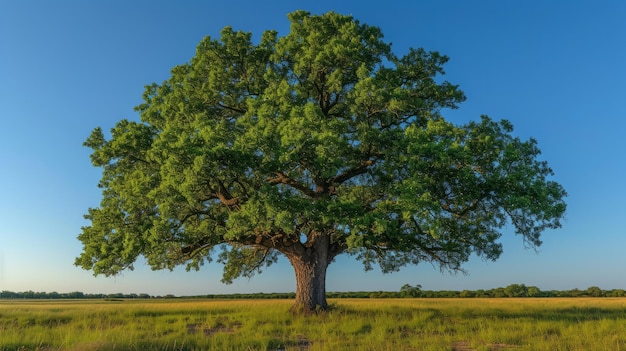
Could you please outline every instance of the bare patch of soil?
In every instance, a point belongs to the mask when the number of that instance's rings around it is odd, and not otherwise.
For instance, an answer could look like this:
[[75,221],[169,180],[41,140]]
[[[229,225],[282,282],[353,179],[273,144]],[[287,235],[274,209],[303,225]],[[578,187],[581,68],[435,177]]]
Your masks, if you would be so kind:
[[312,345],[312,342],[303,335],[298,335],[296,340],[291,340],[280,342],[281,345],[274,349],[271,350],[275,351],[285,351],[288,346],[292,350],[304,351],[308,351]]
[[305,336],[298,336],[298,340],[297,341],[293,346],[297,347],[297,349],[301,351],[305,351],[309,350],[309,349],[312,344],[312,342],[304,337]]
[[212,327],[208,327],[205,325],[198,323],[192,324],[187,324],[187,332],[190,334],[195,334],[201,332],[206,336],[210,336],[216,333],[222,332],[223,333],[234,333],[234,328],[230,327],[222,326]]
[[[486,344],[488,351],[500,351],[510,349],[515,349],[521,347],[517,345],[504,344],[500,343],[494,343],[490,344]],[[458,342],[453,342],[452,347],[452,351],[472,351],[477,350],[472,347],[470,342],[462,341],[456,341]]]

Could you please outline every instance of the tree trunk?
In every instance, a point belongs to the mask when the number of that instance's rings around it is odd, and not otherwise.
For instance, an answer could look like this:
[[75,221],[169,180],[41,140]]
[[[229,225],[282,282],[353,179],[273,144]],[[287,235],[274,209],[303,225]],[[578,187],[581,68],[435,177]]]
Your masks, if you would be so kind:
[[314,244],[309,247],[305,248],[304,253],[299,255],[287,255],[294,269],[296,277],[296,293],[295,302],[291,309],[291,312],[308,314],[327,309],[326,292],[325,284],[326,276],[326,270],[332,259],[329,247],[329,237],[326,235],[320,235]]

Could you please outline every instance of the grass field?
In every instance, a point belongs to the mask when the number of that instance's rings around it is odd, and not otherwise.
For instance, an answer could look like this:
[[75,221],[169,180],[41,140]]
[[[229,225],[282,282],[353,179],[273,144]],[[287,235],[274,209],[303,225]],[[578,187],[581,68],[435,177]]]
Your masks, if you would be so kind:
[[32,300],[0,300],[0,350],[222,350],[303,351],[326,350],[533,350],[626,350],[626,299],[618,298],[560,298],[538,299],[347,299],[329,300],[333,307],[330,312],[309,317],[293,316],[287,312],[292,300],[127,300],[123,301],[65,300],[36,301]]

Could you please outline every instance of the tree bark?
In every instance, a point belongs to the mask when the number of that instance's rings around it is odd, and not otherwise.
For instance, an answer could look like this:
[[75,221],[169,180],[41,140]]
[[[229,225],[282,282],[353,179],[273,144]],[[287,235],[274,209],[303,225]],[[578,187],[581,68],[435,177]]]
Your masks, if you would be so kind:
[[327,268],[332,260],[332,255],[329,244],[330,240],[329,235],[320,235],[311,246],[305,247],[304,252],[297,255],[286,255],[294,268],[296,279],[296,292],[295,303],[291,308],[291,312],[309,314],[326,310],[328,306],[326,299],[326,289],[325,285]]

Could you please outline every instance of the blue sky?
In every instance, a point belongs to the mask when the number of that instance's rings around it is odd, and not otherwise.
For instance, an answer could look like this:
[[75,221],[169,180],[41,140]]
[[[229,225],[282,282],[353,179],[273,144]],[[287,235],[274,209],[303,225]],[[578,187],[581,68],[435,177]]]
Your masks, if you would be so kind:
[[404,54],[409,47],[421,47],[448,55],[452,60],[445,66],[447,80],[462,87],[469,99],[458,110],[445,113],[450,120],[460,123],[485,115],[513,122],[516,136],[536,138],[558,181],[569,191],[567,217],[562,229],[544,233],[544,243],[537,251],[526,249],[522,240],[506,229],[503,236],[504,253],[497,262],[485,262],[476,258],[464,265],[470,275],[449,275],[426,263],[386,276],[376,270],[365,274],[360,264],[342,256],[328,268],[328,291],[397,290],[405,283],[422,285],[426,289],[487,289],[517,283],[537,286],[543,290],[600,287],[604,289],[626,288],[626,145],[624,134],[626,127],[626,2],[620,1],[302,1],[285,0],[212,2],[206,1],[3,1],[0,8],[0,290],[108,293],[112,292],[186,295],[214,293],[295,291],[294,273],[285,259],[251,280],[242,279],[229,286],[220,283],[221,265],[212,264],[195,273],[181,270],[152,272],[140,262],[135,270],[114,278],[97,277],[72,265],[82,247],[76,237],[86,222],[82,217],[88,207],[98,206],[100,170],[91,166],[88,149],[81,145],[95,126],[108,130],[121,118],[138,119],[133,107],[140,103],[144,85],[168,79],[170,68],[189,61],[203,36],[217,37],[224,25],[251,32],[258,38],[263,30],[274,29],[285,35],[289,24],[285,14],[301,8],[319,14],[332,10],[380,27],[397,54]]

